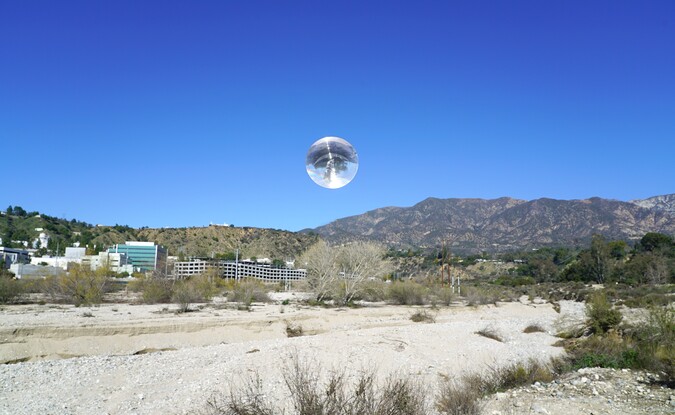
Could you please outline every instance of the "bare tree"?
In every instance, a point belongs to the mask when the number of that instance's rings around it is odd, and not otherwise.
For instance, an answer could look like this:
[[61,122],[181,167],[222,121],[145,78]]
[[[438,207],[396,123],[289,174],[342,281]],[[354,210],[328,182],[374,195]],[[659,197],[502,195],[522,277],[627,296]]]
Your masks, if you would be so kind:
[[370,242],[356,242],[345,246],[333,247],[321,241],[308,249],[302,257],[300,263],[306,267],[308,275],[308,280],[310,287],[316,294],[319,301],[332,294],[336,300],[343,304],[352,301],[361,291],[365,282],[382,276],[392,271],[392,263],[385,259],[385,249],[380,245]]
[[332,290],[336,280],[338,271],[337,270],[336,253],[335,249],[331,247],[324,241],[320,241],[310,247],[300,258],[299,262],[307,271],[307,279],[309,287],[316,295],[318,301],[322,301]]
[[339,270],[339,274],[342,280],[339,286],[339,296],[338,300],[342,303],[348,303],[357,295],[361,292],[366,281],[384,276],[392,271],[392,263],[384,258],[386,251],[381,245],[370,242],[356,242],[339,248],[337,257]]

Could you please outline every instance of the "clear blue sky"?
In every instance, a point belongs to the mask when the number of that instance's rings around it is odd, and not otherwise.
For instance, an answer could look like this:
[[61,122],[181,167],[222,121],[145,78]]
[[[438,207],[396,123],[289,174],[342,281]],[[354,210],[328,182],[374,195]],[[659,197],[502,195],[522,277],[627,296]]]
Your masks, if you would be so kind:
[[[140,226],[204,226],[210,222],[297,230],[385,206],[410,206],[428,197],[495,197],[580,199],[595,196],[625,200],[675,192],[675,1],[281,1],[0,1],[0,151],[2,163],[1,210],[10,205],[94,223]],[[305,172],[305,153],[314,141],[329,134],[349,139],[360,155],[360,171],[347,187],[332,191],[315,185]]]

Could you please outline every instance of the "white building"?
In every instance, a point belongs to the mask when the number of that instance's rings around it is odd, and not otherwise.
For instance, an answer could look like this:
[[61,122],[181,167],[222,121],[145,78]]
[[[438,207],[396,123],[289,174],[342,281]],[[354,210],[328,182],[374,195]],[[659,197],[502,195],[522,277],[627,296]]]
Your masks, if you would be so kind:
[[259,264],[248,262],[240,262],[236,263],[231,261],[198,259],[188,261],[179,261],[174,264],[174,277],[179,279],[186,278],[191,276],[205,273],[208,269],[217,268],[220,275],[224,278],[230,279],[251,277],[267,282],[278,282],[300,280],[306,278],[306,270],[302,269],[274,268],[265,264]]

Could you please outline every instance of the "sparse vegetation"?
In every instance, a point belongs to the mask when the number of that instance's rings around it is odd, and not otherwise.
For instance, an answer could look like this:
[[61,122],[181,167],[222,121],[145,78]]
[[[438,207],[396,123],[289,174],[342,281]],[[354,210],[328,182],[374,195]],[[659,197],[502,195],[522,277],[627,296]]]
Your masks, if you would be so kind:
[[[321,382],[323,370],[317,365],[300,361],[296,356],[283,370],[284,383],[291,396],[295,414],[306,415],[426,415],[429,409],[425,389],[409,377],[391,376],[378,386],[375,374],[371,371],[362,373],[352,381],[345,372],[335,371],[330,373],[325,382]],[[244,382],[245,386],[231,393],[225,398],[213,398],[208,401],[206,415],[264,415],[281,413],[279,408],[271,403],[262,390],[262,381],[257,374]]]
[[48,295],[55,301],[70,302],[78,306],[83,305],[100,304],[103,300],[103,296],[108,286],[108,279],[103,268],[93,271],[87,267],[77,264],[72,264],[68,273],[60,276],[51,276],[45,279],[41,284],[43,292]]
[[235,283],[233,287],[232,292],[228,294],[228,300],[234,302],[240,303],[244,307],[248,309],[253,302],[269,302],[271,301],[267,293],[267,289],[260,281],[253,279],[245,279],[238,283]]
[[13,275],[9,273],[5,273],[4,270],[0,270],[0,304],[10,304],[18,300],[23,292],[22,286],[19,281],[12,279]]
[[424,305],[427,301],[428,289],[419,283],[412,281],[397,281],[390,284],[387,295],[389,302],[402,305]]
[[285,329],[287,337],[298,337],[303,335],[303,329],[301,325],[297,323],[291,322],[286,322],[286,329]]
[[423,310],[418,310],[414,313],[412,314],[410,318],[413,322],[417,322],[434,323],[435,321],[435,317],[430,313],[426,310],[422,309]]
[[523,333],[529,333],[542,332],[546,332],[546,330],[541,326],[537,324],[529,324],[523,331]]
[[621,312],[613,308],[604,291],[598,291],[591,296],[588,301],[586,306],[588,319],[587,323],[592,332],[598,334],[602,334],[618,326],[622,319]]
[[480,330],[475,333],[477,334],[487,338],[495,340],[499,342],[503,342],[503,338],[502,337],[494,328],[490,327],[486,327],[486,328]]

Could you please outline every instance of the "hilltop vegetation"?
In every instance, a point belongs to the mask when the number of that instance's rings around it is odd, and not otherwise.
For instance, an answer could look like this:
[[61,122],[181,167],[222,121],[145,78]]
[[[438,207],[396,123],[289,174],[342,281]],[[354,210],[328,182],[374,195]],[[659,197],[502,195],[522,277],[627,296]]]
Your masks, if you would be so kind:
[[34,211],[28,212],[22,208],[10,206],[0,218],[0,236],[4,247],[23,247],[22,241],[27,241],[31,246],[42,231],[50,236],[48,247],[43,253],[58,254],[63,255],[66,247],[78,242],[83,247],[87,246],[90,253],[95,253],[112,245],[129,241],[153,241],[168,248],[171,255],[188,256],[231,256],[235,249],[239,249],[242,257],[294,258],[319,239],[316,235],[269,229],[214,226],[202,227],[154,229],[145,227],[137,229],[124,225],[105,226],[89,224],[85,222],[57,218]]

